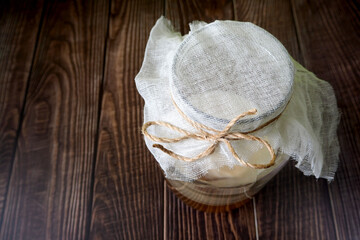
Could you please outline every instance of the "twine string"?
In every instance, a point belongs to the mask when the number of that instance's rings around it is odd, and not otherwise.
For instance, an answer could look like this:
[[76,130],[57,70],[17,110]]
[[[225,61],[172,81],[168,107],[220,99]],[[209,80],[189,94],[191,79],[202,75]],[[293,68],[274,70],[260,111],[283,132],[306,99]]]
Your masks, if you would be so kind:
[[[230,132],[231,128],[235,125],[238,120],[249,115],[254,115],[257,113],[257,109],[252,109],[239,115],[230,121],[225,128],[221,131],[197,122],[189,118],[186,114],[182,112],[173,99],[172,98],[173,105],[185,120],[198,131],[194,133],[178,127],[170,123],[162,121],[150,121],[145,123],[142,128],[142,133],[148,138],[155,142],[164,143],[174,143],[189,139],[193,139],[211,142],[211,145],[204,151],[193,157],[188,157],[180,155],[166,148],[160,144],[153,144],[153,147],[159,149],[165,153],[176,159],[188,162],[192,162],[212,154],[220,142],[225,143],[231,153],[236,160],[242,164],[251,168],[260,169],[269,168],[275,164],[276,155],[273,148],[271,146],[266,140],[249,134],[262,128],[268,125],[272,122],[276,120],[279,116],[261,126],[256,129],[249,132]],[[269,163],[265,164],[252,164],[245,161],[238,156],[230,142],[230,141],[243,140],[256,141],[264,145],[270,153],[271,159]],[[151,126],[156,126],[154,125],[162,126],[170,129],[182,134],[182,136],[175,138],[158,137],[148,133],[147,129]]]

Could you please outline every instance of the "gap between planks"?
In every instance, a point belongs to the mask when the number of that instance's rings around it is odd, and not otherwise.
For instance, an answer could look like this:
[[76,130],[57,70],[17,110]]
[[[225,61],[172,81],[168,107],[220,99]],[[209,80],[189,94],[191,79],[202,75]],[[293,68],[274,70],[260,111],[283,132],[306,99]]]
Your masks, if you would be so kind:
[[25,109],[27,97],[29,91],[30,81],[32,74],[37,50],[41,31],[43,24],[44,15],[46,10],[47,5],[47,2],[43,2],[41,11],[38,29],[36,35],[34,47],[31,60],[31,64],[29,70],[29,71],[25,85],[25,89],[21,108],[19,118],[19,120],[16,132],[13,149],[11,157],[11,161],[9,171],[9,175],[6,181],[6,188],[4,194],[4,199],[2,208],[0,214],[0,230],[1,230],[5,213],[5,209],[7,205],[8,195],[10,184],[11,178],[13,174],[15,162],[15,158],[18,145],[18,140],[20,136],[21,130],[21,126],[22,126],[25,113]]
[[329,197],[331,206],[332,214],[334,222],[334,226],[336,235],[336,239],[341,239],[339,233],[338,224],[337,219],[335,215],[335,210],[334,206],[332,193],[330,189],[330,185],[328,183],[327,188],[329,193]]
[[255,226],[256,240],[259,240],[259,235],[258,226],[257,217],[256,202],[255,197],[256,197],[255,195],[252,199],[254,212],[254,218]]
[[163,193],[164,193],[163,199],[164,197],[164,202],[163,207],[164,205],[163,218],[163,227],[164,225],[163,234],[163,239],[166,240],[167,238],[167,216],[166,212],[167,208],[167,193],[166,180],[164,180],[164,189]]
[[96,164],[98,160],[98,156],[100,132],[100,128],[102,108],[103,99],[104,91],[105,73],[107,64],[107,56],[109,36],[109,29],[111,17],[111,1],[109,1],[108,10],[108,16],[107,27],[104,41],[103,58],[102,77],[101,77],[98,102],[98,116],[96,126],[96,130],[94,142],[94,147],[93,160],[91,172],[92,175],[90,185],[90,202],[88,208],[88,218],[86,224],[85,239],[89,239],[91,235],[91,228],[93,211],[94,197],[95,178],[96,172]]

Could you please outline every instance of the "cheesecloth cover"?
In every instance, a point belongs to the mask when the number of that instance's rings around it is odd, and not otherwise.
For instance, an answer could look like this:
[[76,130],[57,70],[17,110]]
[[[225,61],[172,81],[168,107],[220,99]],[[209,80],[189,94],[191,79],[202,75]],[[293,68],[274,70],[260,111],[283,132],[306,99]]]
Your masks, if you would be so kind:
[[[143,65],[135,80],[138,91],[145,100],[144,113],[144,122],[153,121],[164,121],[191,132],[197,132],[179,113],[175,107],[173,101],[190,119],[220,131],[236,116],[251,109],[257,109],[257,114],[240,118],[230,131],[243,132],[255,131],[251,134],[265,140],[271,145],[277,155],[275,167],[282,161],[291,158],[298,162],[296,166],[306,175],[312,175],[332,180],[337,167],[339,148],[336,132],[339,120],[339,115],[333,89],[328,83],[319,79],[291,58],[281,43],[267,31],[251,23],[232,21],[216,21],[212,23],[194,22],[190,24],[191,31],[185,37],[175,31],[167,19],[161,17],[152,29],[147,45]],[[254,181],[264,171],[271,171],[271,169],[252,169],[243,165],[234,158],[224,143],[220,142],[212,154],[192,162],[187,162],[174,158],[153,146],[156,142],[145,137],[146,145],[160,165],[168,179],[190,181],[212,174],[221,177],[221,171],[224,167],[241,169],[237,172],[254,176],[242,183]],[[253,141],[240,140],[231,142],[238,156],[246,162],[257,163],[266,163],[270,161],[270,156],[263,145]],[[176,153],[189,157],[195,156],[209,147],[210,142],[191,139],[187,139],[176,143],[161,143],[164,147]],[[178,137],[182,134],[162,126],[152,126],[147,130],[153,135],[169,138]],[[257,129],[272,120],[270,125]]]

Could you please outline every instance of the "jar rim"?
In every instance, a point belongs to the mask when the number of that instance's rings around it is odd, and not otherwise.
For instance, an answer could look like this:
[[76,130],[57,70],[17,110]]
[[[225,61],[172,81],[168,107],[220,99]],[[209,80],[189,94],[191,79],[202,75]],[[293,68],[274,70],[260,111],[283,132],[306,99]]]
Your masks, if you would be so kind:
[[[257,123],[263,120],[270,121],[280,115],[287,105],[291,97],[293,89],[294,72],[294,67],[290,56],[285,48],[278,39],[277,39],[271,34],[265,30],[251,23],[234,21],[215,21],[189,33],[184,39],[176,51],[171,65],[170,84],[171,93],[175,101],[182,111],[194,120],[200,118],[208,120],[215,125],[226,125],[232,119],[228,119],[214,116],[200,109],[193,104],[191,102],[186,96],[182,95],[179,89],[180,80],[177,75],[177,70],[180,58],[186,57],[186,49],[193,38],[212,27],[221,24],[230,24],[241,28],[243,24],[247,25],[250,24],[254,29],[273,41],[281,51],[287,55],[288,59],[286,59],[288,62],[290,78],[286,84],[288,84],[287,88],[288,90],[286,95],[276,104],[274,108],[269,109],[262,113],[252,116],[248,116],[237,121],[236,126],[248,125],[247,129],[242,129],[249,131],[254,130],[257,126],[248,126]],[[188,109],[181,108],[179,102],[183,103]],[[270,52],[272,49],[265,49],[264,51]]]

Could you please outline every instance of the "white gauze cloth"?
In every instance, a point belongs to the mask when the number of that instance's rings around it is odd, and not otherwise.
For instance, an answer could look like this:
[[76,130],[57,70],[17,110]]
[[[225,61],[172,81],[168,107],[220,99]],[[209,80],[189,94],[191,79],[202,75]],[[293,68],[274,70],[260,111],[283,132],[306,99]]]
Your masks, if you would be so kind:
[[[237,122],[231,131],[244,132],[253,130],[273,119],[277,118],[273,123],[250,134],[264,139],[271,145],[277,155],[276,164],[269,169],[254,169],[242,165],[233,156],[225,144],[220,142],[212,154],[192,162],[186,162],[172,157],[152,145],[157,143],[145,137],[146,145],[160,165],[168,179],[190,181],[201,178],[210,179],[236,177],[241,184],[253,183],[265,171],[270,171],[286,159],[292,158],[297,162],[296,166],[306,175],[313,175],[317,178],[333,179],[338,164],[339,146],[336,132],[339,121],[339,114],[334,93],[330,84],[318,78],[290,57],[287,51],[278,40],[265,30],[251,23],[232,21],[216,21],[209,24],[197,21],[190,24],[191,31],[184,36],[174,30],[170,22],[162,16],[156,23],[150,34],[142,67],[135,79],[138,91],[145,100],[144,113],[144,122],[153,121],[164,121],[192,132],[198,132],[179,113],[173,105],[172,97],[181,110],[190,118],[195,121],[218,130],[223,130],[229,121],[240,114],[253,108],[257,109],[257,114],[245,117]],[[264,146],[254,141],[240,140],[231,142],[238,156],[247,162],[264,164],[270,161],[270,155]],[[160,143],[166,148],[178,154],[189,157],[195,156],[209,147],[210,142],[188,139],[174,143]],[[174,138],[182,135],[163,126],[151,126],[148,130],[151,134],[161,137]]]

